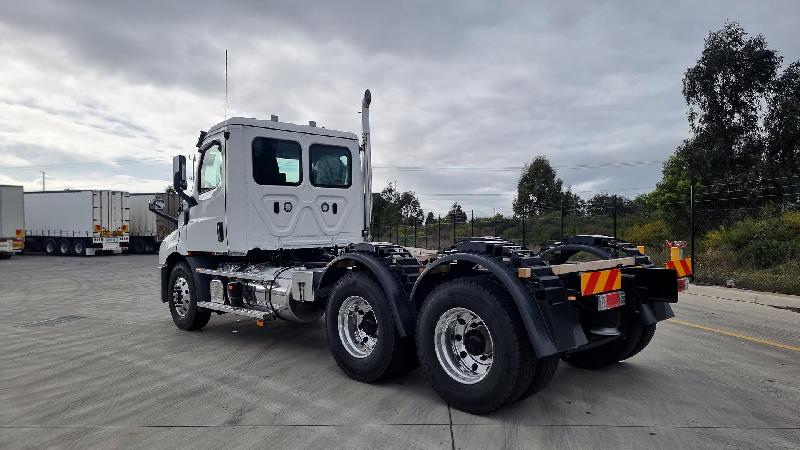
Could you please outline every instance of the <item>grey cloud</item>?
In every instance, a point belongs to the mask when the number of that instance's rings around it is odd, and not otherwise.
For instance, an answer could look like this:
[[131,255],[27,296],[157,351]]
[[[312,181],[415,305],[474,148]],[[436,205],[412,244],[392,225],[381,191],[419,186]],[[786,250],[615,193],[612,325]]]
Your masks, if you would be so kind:
[[[124,114],[124,105],[83,104],[81,112],[50,109],[48,113],[129,137],[146,134],[154,146],[185,139],[189,149],[195,132],[222,119],[222,52],[231,50],[230,114],[265,117],[274,112],[290,121],[316,120],[325,127],[358,130],[358,102],[364,87],[373,89],[373,121],[376,162],[383,165],[470,166],[521,166],[537,154],[545,154],[556,166],[665,159],[688,133],[680,89],[683,71],[697,59],[706,33],[730,18],[741,21],[748,31],[763,34],[789,61],[800,59],[796,35],[800,5],[791,1],[770,3],[769,7],[750,2],[675,2],[671,3],[589,2],[550,3],[453,1],[443,2],[287,2],[194,2],[191,6],[169,2],[28,2],[5,10],[0,19],[4,35],[36,48],[36,54],[65,51],[73,63],[52,76],[78,76],[89,71],[132,85],[152,86],[153,94],[183,92],[186,105],[197,105],[191,116],[208,118],[208,122],[179,130],[154,129],[139,117]],[[508,172],[421,173],[378,170],[375,188],[390,180],[421,193],[464,193],[463,204],[483,209],[510,205],[510,197],[471,197],[466,193],[514,191],[518,173]],[[652,187],[661,175],[658,164],[633,168],[559,170],[559,175],[568,185],[624,193],[635,187]],[[425,207],[441,210],[454,198],[422,197]],[[190,111],[153,111],[178,117]]]

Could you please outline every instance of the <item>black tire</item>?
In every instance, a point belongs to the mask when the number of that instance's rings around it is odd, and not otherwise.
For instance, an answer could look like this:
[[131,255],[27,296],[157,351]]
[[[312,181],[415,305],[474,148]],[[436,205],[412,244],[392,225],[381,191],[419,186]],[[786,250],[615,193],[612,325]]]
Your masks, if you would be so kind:
[[624,359],[628,359],[642,351],[651,341],[653,337],[656,330],[656,324],[652,324],[644,326],[639,340],[635,347],[632,350]]
[[[492,281],[482,278],[459,278],[441,284],[428,295],[420,311],[416,331],[417,349],[420,362],[434,388],[440,396],[457,409],[476,414],[485,414],[517,399],[527,392],[536,377],[536,360],[533,355],[528,336],[506,291]],[[438,320],[455,308],[464,308],[478,316],[490,334],[493,346],[491,366],[481,379],[472,383],[458,381],[443,368],[437,355],[435,342],[435,331]],[[463,323],[459,315],[458,322]]]
[[582,351],[570,352],[562,354],[562,359],[566,362],[574,366],[587,369],[599,369],[626,359],[633,355],[643,336],[644,327],[641,323],[638,316],[629,315],[631,316],[623,316],[622,336],[605,344]]
[[13,251],[12,253],[8,253],[2,252],[4,253],[0,253],[0,259],[10,259],[13,255]]
[[72,244],[70,240],[68,239],[61,239],[58,244],[58,254],[62,256],[69,256],[71,253]]
[[[402,338],[398,335],[390,308],[384,292],[377,282],[364,272],[352,272],[342,277],[333,288],[327,304],[325,321],[327,338],[330,350],[337,364],[349,377],[362,382],[374,382],[417,367],[413,338]],[[369,318],[371,329],[368,333],[378,337],[372,349],[366,356],[358,357],[350,352],[342,341],[339,325],[340,309],[347,299],[353,297],[361,297],[372,309]],[[363,334],[368,332],[362,328]]]
[[519,401],[536,394],[546,387],[554,377],[560,361],[560,355],[556,354],[541,358],[536,361],[533,377],[525,389],[520,391],[519,396]]
[[[175,265],[172,270],[169,281],[169,307],[173,321],[178,328],[184,330],[199,330],[205,326],[209,322],[211,314],[210,310],[202,309],[197,307],[197,300],[196,289],[191,271],[186,263],[181,262]],[[179,280],[185,280],[188,291],[188,304],[185,313],[179,312],[179,307],[175,305],[178,299],[177,292]]]
[[58,246],[57,242],[53,239],[47,239],[44,244],[44,250],[46,254],[51,255],[57,255],[58,253]]
[[77,256],[83,256],[85,255],[86,247],[86,242],[82,239],[75,239],[72,244],[72,253]]

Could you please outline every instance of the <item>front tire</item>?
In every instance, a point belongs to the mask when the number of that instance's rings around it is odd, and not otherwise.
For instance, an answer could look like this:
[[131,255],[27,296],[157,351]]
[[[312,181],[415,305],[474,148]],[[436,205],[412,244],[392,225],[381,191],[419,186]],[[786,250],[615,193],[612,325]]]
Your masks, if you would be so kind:
[[[442,398],[458,409],[475,414],[489,413],[534,391],[533,383],[536,378],[536,361],[528,336],[506,291],[491,280],[483,278],[460,278],[443,283],[427,296],[420,313],[416,333],[419,359],[433,387]],[[553,370],[549,373],[541,372],[535,389],[540,389],[552,376]]]
[[401,338],[397,333],[389,305],[383,289],[369,276],[361,271],[347,274],[339,280],[333,288],[326,309],[326,334],[330,350],[337,364],[350,377],[361,382],[373,382],[415,367],[413,339],[409,338]]
[[181,262],[175,265],[171,273],[169,283],[169,307],[174,323],[179,329],[186,330],[198,330],[204,327],[210,321],[211,311],[197,307],[197,292],[192,275],[191,271],[186,263]]

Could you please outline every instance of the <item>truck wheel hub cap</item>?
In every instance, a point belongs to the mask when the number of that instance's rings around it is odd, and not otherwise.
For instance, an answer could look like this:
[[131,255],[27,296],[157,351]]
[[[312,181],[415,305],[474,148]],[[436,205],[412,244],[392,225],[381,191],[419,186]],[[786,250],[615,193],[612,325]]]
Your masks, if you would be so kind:
[[471,310],[459,307],[450,309],[440,316],[436,324],[434,332],[434,347],[437,358],[445,373],[457,382],[464,384],[475,384],[484,379],[491,369],[493,358],[493,343],[491,334],[484,321]]
[[337,322],[339,337],[346,351],[355,358],[366,358],[372,353],[378,341],[379,333],[377,321],[373,310],[369,303],[361,296],[350,296],[345,299],[339,309]]
[[177,314],[183,318],[188,314],[190,301],[189,285],[186,279],[182,277],[177,277],[173,287],[173,300]]

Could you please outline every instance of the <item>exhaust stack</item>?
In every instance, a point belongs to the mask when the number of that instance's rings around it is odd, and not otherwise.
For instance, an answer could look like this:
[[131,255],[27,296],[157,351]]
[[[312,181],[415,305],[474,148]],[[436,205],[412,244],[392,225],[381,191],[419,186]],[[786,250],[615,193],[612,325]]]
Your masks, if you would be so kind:
[[372,191],[371,145],[369,122],[369,108],[371,101],[371,93],[368,88],[364,94],[362,102],[362,150],[364,154],[362,161],[362,172],[364,180],[364,229],[362,234],[367,242],[372,240],[371,233]]

